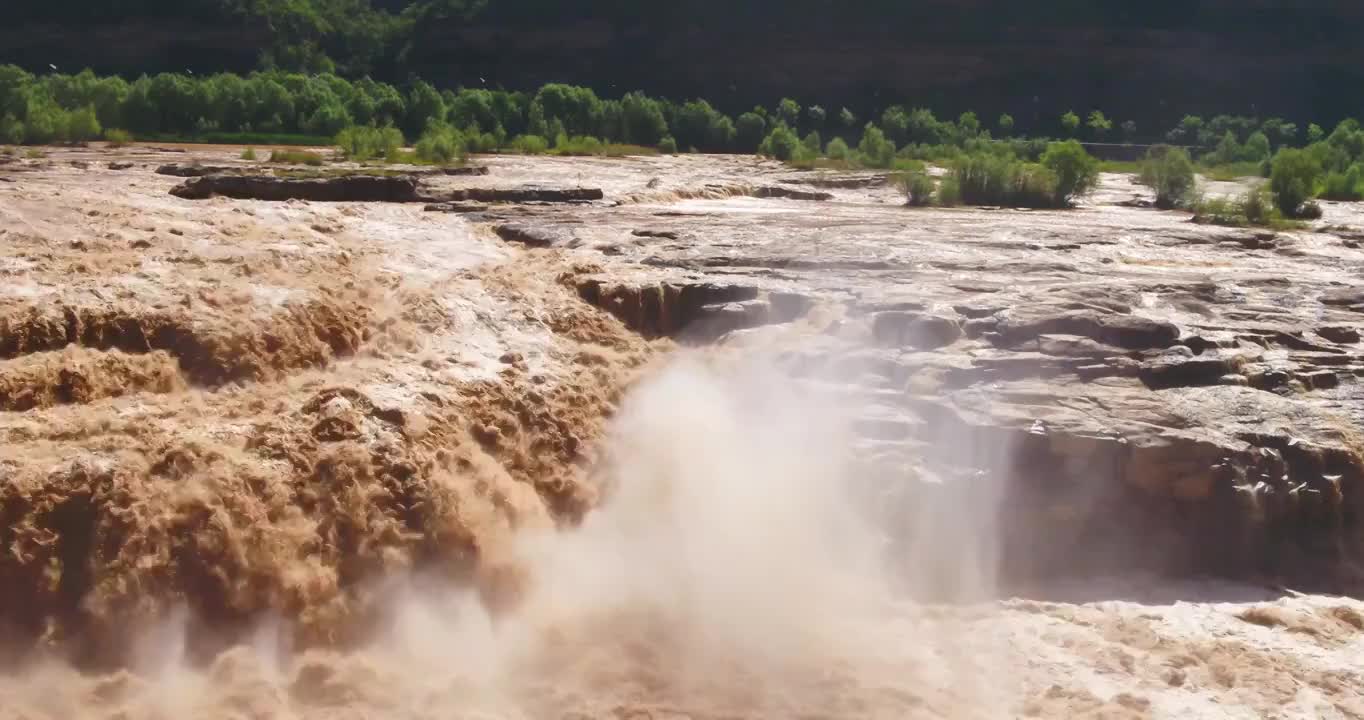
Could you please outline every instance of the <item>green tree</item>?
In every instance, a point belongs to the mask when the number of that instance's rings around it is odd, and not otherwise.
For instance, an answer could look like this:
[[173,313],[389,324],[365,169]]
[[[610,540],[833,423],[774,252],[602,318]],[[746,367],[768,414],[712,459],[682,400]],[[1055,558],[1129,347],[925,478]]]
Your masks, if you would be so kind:
[[1066,135],[1072,137],[1076,134],[1080,125],[1080,118],[1073,111],[1069,111],[1061,116],[1061,126]]
[[556,136],[554,125],[556,119],[562,126],[563,132],[571,136],[590,136],[599,129],[603,110],[602,102],[591,89],[556,83],[552,83],[544,86],[537,92],[531,104],[531,113],[538,111],[551,132],[547,133],[550,137]]
[[1204,121],[1200,116],[1186,115],[1176,127],[1167,133],[1167,140],[1173,144],[1200,144],[1200,137],[1205,125]]
[[964,138],[975,137],[980,133],[981,125],[976,113],[969,111],[960,114],[956,125]]
[[34,76],[15,65],[0,65],[0,115],[8,114],[17,117],[22,116],[26,109],[28,90],[34,82]]
[[455,94],[448,104],[447,115],[449,122],[458,128],[491,131],[499,125],[499,119],[495,111],[493,93],[487,90],[465,88]]
[[789,98],[783,98],[779,103],[776,109],[776,114],[779,120],[785,123],[789,127],[794,130],[798,127],[801,113],[801,107],[797,102]]
[[855,128],[857,124],[857,118],[855,114],[844,106],[840,111],[838,116],[838,120],[840,127],[846,130]]
[[621,101],[622,139],[628,143],[654,147],[668,132],[668,126],[659,103],[640,92],[633,92],[625,95]]
[[304,122],[301,128],[308,133],[320,136],[333,137],[343,129],[353,124],[352,120],[345,108],[339,101],[334,101],[317,108]]
[[883,131],[874,124],[868,123],[864,128],[863,134],[858,146],[858,156],[862,163],[870,167],[881,168],[888,168],[892,166],[895,159],[896,145],[891,140],[887,139]]
[[420,80],[415,80],[409,90],[406,105],[406,121],[403,126],[404,132],[410,136],[415,136],[421,133],[431,120],[445,122],[447,109],[444,100],[439,92],[430,84]]
[[746,152],[755,152],[766,135],[767,130],[765,118],[753,112],[746,112],[739,116],[736,126],[736,143],[739,150]]
[[1307,140],[1309,144],[1314,144],[1322,141],[1325,137],[1325,133],[1321,126],[1312,122],[1308,127],[1307,136]]
[[807,151],[810,157],[816,157],[821,153],[823,145],[821,137],[819,132],[812,130],[802,140],[802,144]]
[[693,147],[709,150],[726,150],[733,141],[736,132],[732,120],[714,110],[709,103],[703,100],[694,100],[685,104],[678,110],[676,119],[673,125],[673,134],[680,146]]
[[10,113],[0,117],[0,143],[15,145],[22,144],[26,136],[26,130],[23,124],[19,119]]
[[759,147],[759,154],[783,161],[789,161],[795,158],[797,154],[801,149],[801,143],[795,132],[783,123],[779,123],[764,140]]
[[1260,129],[1274,145],[1283,145],[1291,143],[1296,139],[1298,130],[1297,125],[1280,118],[1275,117],[1265,120]]
[[74,142],[80,142],[99,139],[102,134],[103,129],[99,122],[97,113],[93,104],[70,112],[66,117],[66,129],[65,134],[67,139]]
[[828,144],[825,150],[825,154],[829,159],[844,161],[850,159],[851,152],[846,142],[840,137],[834,137]]
[[1097,186],[1099,171],[1098,161],[1089,155],[1077,140],[1051,143],[1040,159],[1042,165],[1056,176],[1055,197],[1058,204],[1069,204],[1076,198],[1087,194]]
[[1283,148],[1274,156],[1271,167],[1270,188],[1276,207],[1287,217],[1297,217],[1303,213],[1305,204],[1311,199],[1323,171],[1321,166],[1316,163],[1309,153],[1299,149]]
[[910,116],[904,107],[896,105],[886,109],[882,114],[880,121],[880,129],[890,140],[898,145],[903,145],[909,140],[910,136],[909,128]]
[[1240,158],[1246,161],[1250,161],[1259,162],[1269,157],[1271,153],[1271,148],[1269,139],[1263,132],[1257,131],[1250,135],[1243,146]]
[[1014,118],[1008,113],[1001,114],[997,122],[997,127],[1002,137],[1008,137],[1012,135],[1014,130],[1015,124]]
[[428,125],[414,147],[417,157],[424,161],[443,165],[463,161],[467,155],[466,140],[458,131],[443,121],[435,121]]
[[1202,158],[1205,163],[1213,165],[1222,165],[1237,162],[1244,152],[1233,131],[1228,130],[1222,137],[1217,146],[1213,151]]
[[910,112],[908,120],[908,141],[924,145],[942,145],[951,142],[953,134],[949,125],[938,120],[932,111],[921,108],[916,108]]
[[1113,123],[1100,111],[1096,109],[1090,112],[1088,117],[1087,126],[1095,140],[1103,140],[1112,129]]
[[1139,177],[1139,182],[1156,191],[1156,206],[1163,209],[1171,209],[1179,207],[1187,207],[1194,202],[1196,191],[1195,167],[1188,153],[1181,148],[1165,146],[1155,146],[1146,154]]

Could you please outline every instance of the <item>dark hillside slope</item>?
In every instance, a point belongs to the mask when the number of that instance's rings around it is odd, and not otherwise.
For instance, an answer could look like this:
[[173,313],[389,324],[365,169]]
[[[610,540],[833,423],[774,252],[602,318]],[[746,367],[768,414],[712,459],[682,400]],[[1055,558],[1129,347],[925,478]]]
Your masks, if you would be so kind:
[[53,63],[70,70],[88,65],[105,72],[248,70],[265,53],[281,66],[317,65],[316,55],[328,54],[342,73],[370,72],[382,79],[402,82],[413,72],[442,85],[487,83],[512,88],[531,88],[552,80],[589,85],[608,95],[636,88],[667,96],[703,96],[732,111],[785,96],[864,109],[905,101],[949,110],[1012,111],[1021,123],[1053,117],[1062,109],[1100,107],[1112,115],[1164,126],[1183,113],[1257,113],[1328,121],[1364,110],[1364,100],[1353,90],[1364,85],[1364,4],[1324,1],[1214,0],[1127,2],[964,0],[681,0],[648,4],[623,0],[492,0],[470,21],[462,11],[464,2],[430,1],[405,24],[398,18],[413,2],[382,0],[373,8],[363,0],[190,0],[144,0],[122,3],[87,0],[21,0],[0,32],[0,59],[38,69]]

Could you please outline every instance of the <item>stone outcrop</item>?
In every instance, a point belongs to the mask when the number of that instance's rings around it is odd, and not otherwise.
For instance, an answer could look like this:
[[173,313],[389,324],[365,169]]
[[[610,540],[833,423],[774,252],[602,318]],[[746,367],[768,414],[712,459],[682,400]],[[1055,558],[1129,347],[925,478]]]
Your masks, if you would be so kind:
[[182,164],[174,163],[160,166],[155,170],[156,174],[174,177],[189,178],[220,174],[241,174],[244,168],[232,166],[223,166],[192,164]]
[[523,204],[584,203],[603,199],[604,191],[594,188],[561,188],[530,185],[510,188],[464,188],[439,192],[423,187],[416,175],[369,175],[361,173],[318,177],[281,177],[213,172],[192,178],[171,190],[171,194],[184,199],[203,199],[214,196],[272,201],[301,200],[324,202],[428,202],[431,210],[447,210],[469,202]]
[[629,327],[647,338],[667,337],[690,343],[711,342],[732,331],[792,321],[804,316],[814,304],[809,297],[796,293],[765,291],[753,286],[713,283],[688,284],[665,282],[654,284],[618,284],[590,276],[577,282],[578,292],[584,300],[609,312]]
[[598,188],[575,188],[528,186],[510,188],[467,188],[441,193],[438,199],[448,202],[513,203],[583,203],[604,199],[604,192]]
[[233,198],[272,201],[302,200],[321,202],[419,202],[425,199],[418,192],[418,180],[409,176],[378,176],[356,175],[320,178],[289,178],[219,174],[211,174],[191,179],[172,189],[171,194],[179,198],[196,200],[217,196]]

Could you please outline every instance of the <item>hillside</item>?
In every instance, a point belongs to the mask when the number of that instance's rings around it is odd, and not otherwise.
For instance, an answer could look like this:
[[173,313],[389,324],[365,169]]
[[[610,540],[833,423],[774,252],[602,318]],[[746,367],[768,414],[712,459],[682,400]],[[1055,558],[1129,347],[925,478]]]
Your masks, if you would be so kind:
[[0,35],[1,59],[35,69],[52,65],[126,74],[186,69],[247,71],[264,60],[285,68],[326,69],[328,56],[339,72],[400,82],[413,72],[440,85],[487,84],[525,90],[553,80],[588,85],[613,95],[632,88],[674,97],[704,96],[731,112],[788,95],[869,110],[904,101],[952,110],[1048,115],[1064,109],[1098,107],[1146,125],[1167,125],[1184,114],[1247,113],[1333,121],[1361,110],[1357,96],[1338,90],[1364,81],[1364,54],[1355,41],[1364,16],[1361,6],[1340,3],[1228,2],[1097,4],[1065,0],[1024,5],[994,0],[836,3],[827,0],[753,1],[739,4],[694,0],[643,7],[615,0],[565,4],[540,0],[493,0],[480,10],[460,0],[418,3],[390,0],[372,7],[363,0],[317,0],[289,3],[260,0],[145,1],[121,5],[117,13],[92,0],[23,1]]

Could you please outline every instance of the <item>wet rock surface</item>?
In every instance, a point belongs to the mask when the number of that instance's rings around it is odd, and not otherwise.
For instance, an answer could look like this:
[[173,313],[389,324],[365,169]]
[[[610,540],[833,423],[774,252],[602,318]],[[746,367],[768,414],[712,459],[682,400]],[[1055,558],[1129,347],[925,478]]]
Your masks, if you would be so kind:
[[336,177],[304,178],[289,178],[254,175],[220,174],[198,176],[172,189],[170,194],[183,199],[200,200],[218,196],[236,199],[275,201],[302,200],[318,202],[420,202],[426,200],[418,192],[418,180],[410,176],[386,176],[352,175]]
[[[818,205],[758,191],[716,196],[679,190],[680,199],[518,219],[517,231],[544,246],[567,247],[556,233],[572,232],[575,253],[603,269],[579,284],[580,295],[643,335],[748,348],[794,344],[786,357],[791,373],[821,379],[831,372],[856,395],[876,393],[865,457],[870,467],[885,469],[910,499],[943,483],[1002,484],[1010,509],[1005,564],[1016,581],[1097,571],[1116,563],[1149,570],[1268,579],[1339,591],[1360,587],[1356,569],[1364,549],[1364,448],[1357,432],[1364,360],[1357,346],[1363,300],[1356,274],[1364,259],[1319,233],[1252,234],[1228,243],[1226,229],[1189,224],[1188,216],[1124,204],[1132,192],[1114,180],[1090,204],[1071,212],[909,209],[875,179],[787,177],[776,171],[749,179],[751,188],[816,185],[841,191]],[[775,297],[801,298],[795,310],[776,311]],[[942,454],[944,437],[973,452]]]
[[[586,716],[723,717],[1213,717],[1229,708],[1266,715],[1298,702],[1305,716],[1350,717],[1361,705],[1359,602],[1292,591],[1359,593],[1363,514],[1363,251],[1342,244],[1364,211],[1329,203],[1321,227],[1260,238],[1188,222],[1187,214],[1120,205],[1139,191],[1127,177],[1105,176],[1097,196],[1076,211],[910,209],[880,174],[797,172],[754,158],[488,158],[489,175],[426,175],[346,188],[295,179],[206,175],[188,185],[248,188],[190,204],[168,194],[179,180],[152,172],[154,148],[62,149],[0,189],[0,541],[0,616],[13,645],[59,648],[95,674],[64,680],[77,706],[138,719],[166,716],[125,653],[147,622],[189,608],[178,642],[213,718],[255,712],[331,718],[340,706],[364,714],[497,707],[488,717]],[[889,529],[882,540],[919,600],[1015,597],[983,609],[932,605],[791,616],[873,653],[813,661],[810,682],[763,687],[758,695],[800,699],[754,709],[751,676],[727,669],[674,697],[668,663],[703,629],[727,636],[817,595],[834,571],[796,593],[780,581],[812,559],[797,542],[750,572],[719,575],[726,596],[769,597],[749,615],[656,620],[648,603],[619,610],[583,590],[581,565],[555,563],[537,616],[514,610],[535,586],[506,555],[520,533],[568,531],[614,490],[597,475],[606,429],[628,387],[681,347],[728,371],[755,363],[780,395],[817,396],[830,417],[848,418],[849,484]],[[789,496],[845,438],[802,435],[824,416],[795,417],[758,402],[736,421],[713,411],[752,400],[738,380],[712,405],[691,407],[694,386],[671,397],[641,453],[660,462],[643,476],[678,480],[622,525],[695,536],[694,558],[744,558],[752,538],[790,538]],[[384,654],[355,649],[394,623],[374,587],[393,577],[459,584],[485,612],[458,634],[431,618],[468,617],[467,606],[425,605]],[[792,432],[777,472],[732,476],[700,446],[670,443],[696,435],[746,449],[771,432]],[[467,689],[479,672],[450,668],[451,648],[467,648],[478,668],[521,634],[535,639],[524,673],[485,698]],[[718,475],[726,491],[762,477],[770,495],[732,494],[683,518],[701,532],[682,532],[648,513]],[[46,684],[0,673],[0,715],[45,718]],[[302,653],[270,671],[242,647],[262,618],[283,620],[280,642]],[[654,599],[680,553],[638,567],[611,555]],[[987,588],[970,584],[972,563],[997,567]],[[230,168],[236,151],[202,152],[204,164]],[[758,633],[783,661],[811,659]],[[1007,684],[1010,695],[993,706],[980,699]],[[612,538],[610,554],[640,549]]]

